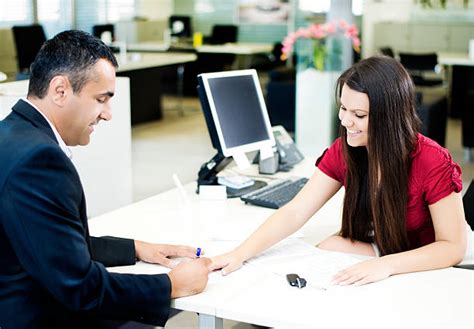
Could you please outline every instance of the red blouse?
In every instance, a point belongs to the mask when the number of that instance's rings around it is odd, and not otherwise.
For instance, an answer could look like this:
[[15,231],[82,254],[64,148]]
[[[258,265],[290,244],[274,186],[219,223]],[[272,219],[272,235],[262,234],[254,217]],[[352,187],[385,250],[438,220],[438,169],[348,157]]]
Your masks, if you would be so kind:
[[[412,250],[435,241],[434,229],[428,206],[435,203],[453,192],[460,192],[462,188],[461,169],[458,164],[453,161],[447,149],[443,148],[431,139],[419,134],[416,146],[411,155],[412,159],[412,165],[409,175],[406,226]],[[339,137],[322,155],[316,162],[316,166],[328,176],[338,181],[345,186],[347,168],[342,151],[342,141]]]

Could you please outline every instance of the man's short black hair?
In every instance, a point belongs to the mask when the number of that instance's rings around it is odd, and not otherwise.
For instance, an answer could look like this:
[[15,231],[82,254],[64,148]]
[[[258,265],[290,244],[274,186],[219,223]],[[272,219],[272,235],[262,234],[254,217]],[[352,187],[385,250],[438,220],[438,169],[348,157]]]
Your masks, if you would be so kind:
[[97,38],[83,31],[75,30],[68,30],[60,33],[43,44],[30,68],[30,77],[28,95],[34,97],[41,99],[46,95],[50,82],[56,75],[63,75],[67,76],[71,84],[74,93],[79,93],[83,87],[92,77],[91,75],[93,66],[102,58],[108,61],[115,67],[119,67],[116,59],[109,47]]

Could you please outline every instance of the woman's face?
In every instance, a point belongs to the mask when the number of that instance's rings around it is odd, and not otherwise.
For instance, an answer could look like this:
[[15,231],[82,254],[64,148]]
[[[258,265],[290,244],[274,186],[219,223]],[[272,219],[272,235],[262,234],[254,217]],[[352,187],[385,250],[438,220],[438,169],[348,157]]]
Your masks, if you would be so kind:
[[366,146],[368,145],[368,126],[369,104],[369,100],[367,94],[353,90],[345,84],[342,86],[341,99],[340,98],[341,105],[339,111],[339,118],[341,121],[341,125],[346,128],[348,145],[353,147]]

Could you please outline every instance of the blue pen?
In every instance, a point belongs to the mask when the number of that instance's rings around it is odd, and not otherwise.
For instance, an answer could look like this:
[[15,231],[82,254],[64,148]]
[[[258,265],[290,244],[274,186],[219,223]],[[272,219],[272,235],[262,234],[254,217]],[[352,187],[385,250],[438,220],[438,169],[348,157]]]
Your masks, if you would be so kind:
[[199,257],[200,257],[201,253],[201,249],[199,246],[196,250],[196,256]]

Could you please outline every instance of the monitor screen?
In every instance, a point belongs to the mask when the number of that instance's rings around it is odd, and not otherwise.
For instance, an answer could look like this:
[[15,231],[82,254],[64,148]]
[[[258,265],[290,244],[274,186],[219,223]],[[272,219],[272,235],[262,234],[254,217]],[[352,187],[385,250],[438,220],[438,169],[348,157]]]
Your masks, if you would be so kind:
[[257,74],[255,70],[239,70],[233,71],[200,74],[198,78],[201,90],[200,95],[202,104],[204,97],[203,111],[209,113],[205,114],[213,145],[226,156],[259,150],[263,148],[270,147],[275,144],[267,111]]
[[175,37],[179,37],[188,38],[192,36],[191,17],[189,16],[181,16],[173,15],[169,17],[169,26],[171,34],[171,36]]

